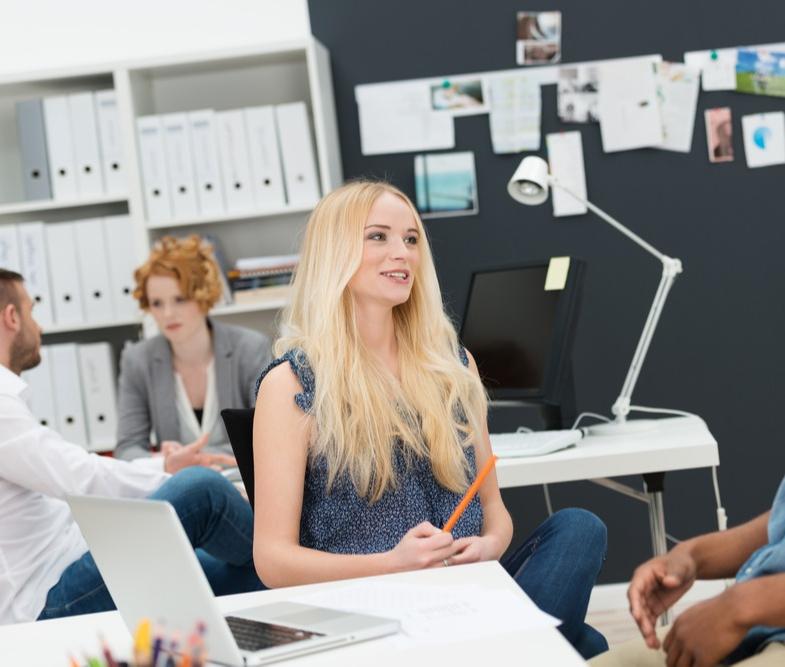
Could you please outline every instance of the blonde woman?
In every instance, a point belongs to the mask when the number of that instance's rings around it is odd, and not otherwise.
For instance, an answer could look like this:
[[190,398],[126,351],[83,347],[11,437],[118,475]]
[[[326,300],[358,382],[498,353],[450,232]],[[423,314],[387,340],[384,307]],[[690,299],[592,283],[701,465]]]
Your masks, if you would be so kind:
[[[388,184],[362,181],[345,185],[325,197],[314,210],[307,227],[291,305],[285,313],[282,337],[275,344],[276,360],[260,375],[254,428],[255,494],[254,562],[264,584],[276,587],[500,559],[511,543],[512,524],[492,472],[450,535],[440,530],[478,470],[491,454],[486,418],[486,401],[475,363],[459,343],[454,329],[444,312],[433,262],[420,218],[407,196]],[[562,632],[586,658],[608,648],[603,636],[584,622],[589,595],[604,558],[606,535],[604,524],[582,509],[557,512],[503,562],[510,573],[540,607],[563,620]]]
[[[147,260],[135,273],[136,287],[134,294],[142,309],[152,315],[161,333],[152,338],[127,347],[122,354],[119,384],[119,416],[118,439],[115,456],[126,460],[148,458],[151,464],[172,473],[192,465],[234,465],[232,450],[220,416],[220,409],[250,407],[258,367],[270,361],[270,343],[265,335],[248,329],[223,324],[208,317],[209,311],[221,296],[219,270],[209,245],[194,234],[187,238],[165,237],[156,242]],[[152,430],[162,452],[153,458],[154,446],[149,442]]]

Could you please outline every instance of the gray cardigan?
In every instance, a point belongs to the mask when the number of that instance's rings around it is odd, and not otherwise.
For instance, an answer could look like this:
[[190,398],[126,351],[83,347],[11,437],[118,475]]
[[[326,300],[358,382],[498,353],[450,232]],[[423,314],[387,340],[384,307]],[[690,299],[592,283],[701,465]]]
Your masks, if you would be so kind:
[[[114,454],[116,458],[130,460],[149,455],[151,430],[158,443],[168,440],[180,440],[180,427],[176,404],[175,381],[170,344],[161,334],[150,339],[126,346],[122,354],[120,367],[117,445]],[[217,393],[219,409],[252,407],[255,381],[271,360],[271,348],[269,339],[259,332],[210,320],[212,330]],[[211,433],[207,450],[227,451],[228,438],[220,416]]]

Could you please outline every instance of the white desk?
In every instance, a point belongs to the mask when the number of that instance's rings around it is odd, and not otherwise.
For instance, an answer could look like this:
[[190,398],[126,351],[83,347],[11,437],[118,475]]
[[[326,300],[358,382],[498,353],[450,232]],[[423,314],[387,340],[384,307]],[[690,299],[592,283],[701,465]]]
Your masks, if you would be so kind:
[[[649,505],[650,523],[654,553],[661,554],[667,550],[662,495],[664,473],[668,471],[717,466],[719,462],[717,443],[704,422],[698,418],[688,417],[658,419],[653,428],[626,436],[602,436],[590,435],[583,438],[575,448],[543,456],[498,460],[497,473],[500,486],[504,488],[583,480],[589,480],[644,501]],[[606,478],[642,474],[648,490],[644,493],[612,481]]]
[[[463,640],[458,636],[450,645],[437,645],[405,650],[385,647],[384,651],[379,650],[380,641],[370,641],[283,662],[284,667],[311,667],[369,665],[376,667],[392,667],[426,665],[472,666],[487,665],[555,665],[567,667],[584,665],[584,662],[554,627],[531,632],[514,634],[501,634],[491,639]],[[80,659],[85,650],[99,656],[98,633],[106,638],[118,658],[130,656],[131,638],[117,611],[41,622],[0,626],[0,665],[32,667],[67,667],[69,653]],[[405,573],[376,578],[410,583],[446,586],[474,584],[493,590],[509,590],[518,595],[524,594],[496,561],[471,565]],[[356,580],[230,596],[218,599],[224,613],[279,600],[294,600],[315,591],[356,582]]]

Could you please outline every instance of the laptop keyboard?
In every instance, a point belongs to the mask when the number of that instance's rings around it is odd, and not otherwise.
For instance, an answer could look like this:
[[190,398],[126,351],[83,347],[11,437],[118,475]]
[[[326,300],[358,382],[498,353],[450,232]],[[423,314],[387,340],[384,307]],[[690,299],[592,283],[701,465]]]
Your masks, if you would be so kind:
[[268,648],[279,646],[316,637],[324,636],[324,634],[242,618],[227,616],[226,620],[233,635],[240,649],[246,651],[253,652]]

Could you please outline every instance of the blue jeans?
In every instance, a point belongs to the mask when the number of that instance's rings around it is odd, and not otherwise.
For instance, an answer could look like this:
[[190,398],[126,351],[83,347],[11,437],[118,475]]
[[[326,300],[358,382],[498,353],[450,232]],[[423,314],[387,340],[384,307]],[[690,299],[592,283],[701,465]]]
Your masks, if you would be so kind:
[[[255,571],[252,554],[253,530],[253,517],[250,505],[220,473],[201,467],[193,467],[181,471],[164,483],[150,498],[169,502],[174,508],[215,594],[221,595],[260,590],[263,586]],[[87,552],[66,568],[57,584],[50,589],[40,620],[116,609],[91,554]]]
[[502,560],[502,565],[540,609],[562,620],[560,631],[585,660],[609,649],[602,634],[584,622],[591,592],[605,557],[607,545],[607,530],[602,521],[590,512],[579,509],[566,509],[555,513],[537,528],[517,550]]

